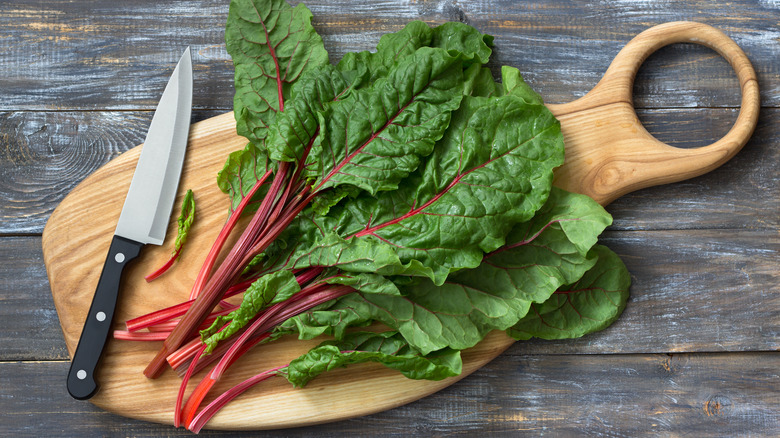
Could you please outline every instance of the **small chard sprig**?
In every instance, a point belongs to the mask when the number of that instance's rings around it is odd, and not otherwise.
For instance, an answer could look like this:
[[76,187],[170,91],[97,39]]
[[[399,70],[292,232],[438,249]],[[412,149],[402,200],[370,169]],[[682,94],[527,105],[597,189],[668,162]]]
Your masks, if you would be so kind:
[[157,278],[169,270],[181,254],[182,247],[186,241],[195,216],[195,202],[193,190],[188,190],[185,195],[182,204],[180,215],[177,220],[178,227],[172,255],[170,259],[158,269],[145,277],[146,281],[151,281]]

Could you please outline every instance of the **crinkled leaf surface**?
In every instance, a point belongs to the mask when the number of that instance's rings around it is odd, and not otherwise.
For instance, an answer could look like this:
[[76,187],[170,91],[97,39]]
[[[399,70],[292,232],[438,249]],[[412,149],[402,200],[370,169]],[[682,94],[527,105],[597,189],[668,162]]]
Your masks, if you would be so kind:
[[616,320],[625,308],[629,294],[630,276],[625,266],[617,255],[606,247],[601,245],[595,245],[592,251],[597,260],[594,266],[573,284],[563,287],[541,304],[533,304],[531,311],[506,333],[519,340],[535,337],[546,339],[559,339],[574,338],[606,328]]
[[473,63],[482,64],[487,64],[492,53],[493,37],[490,35],[482,34],[475,28],[464,23],[458,22],[447,22],[434,28],[431,43],[431,47],[438,47],[461,54],[467,67]]
[[458,108],[462,97],[463,75],[460,61],[441,49],[423,47],[394,66],[385,78],[380,78],[370,87],[357,90],[328,106],[327,111],[320,114],[320,132],[306,163],[307,177],[313,180],[313,193],[343,184],[350,184],[374,194],[378,191],[395,189],[399,181],[417,168],[421,158],[431,153],[434,143],[441,138],[450,122],[450,113]]
[[177,235],[174,246],[174,252],[179,251],[186,241],[191,227],[194,221],[195,213],[195,203],[194,192],[190,189],[188,189],[182,202],[180,215],[177,220]]
[[303,164],[314,139],[319,132],[319,123],[318,114],[324,110],[325,105],[337,99],[349,87],[341,72],[331,65],[327,65],[312,70],[303,75],[299,81],[293,86],[291,97],[284,111],[278,114],[275,121],[270,127],[266,144],[270,156],[273,160],[294,162],[298,164]]
[[532,89],[523,79],[518,69],[508,66],[502,66],[502,89],[504,94],[510,94],[521,98],[530,103],[544,104],[541,96]]
[[461,58],[466,65],[475,62],[486,64],[491,53],[488,43],[492,38],[463,23],[446,23],[433,29],[423,22],[413,21],[396,33],[385,34],[380,40],[376,52],[351,52],[346,54],[337,67],[327,65],[306,72],[292,88],[292,95],[284,112],[279,113],[275,122],[269,126],[268,150],[273,160],[300,162],[305,155],[304,151],[319,131],[318,115],[327,103],[344,98],[354,89],[370,85],[378,79],[387,77],[396,65],[422,47],[437,47],[448,51],[450,55]]
[[354,89],[361,88],[371,84],[378,78],[386,77],[389,71],[397,62],[414,53],[421,47],[430,47],[433,36],[433,31],[428,25],[420,21],[411,21],[402,29],[393,33],[384,34],[380,39],[375,52],[366,51],[346,53],[336,67],[349,78],[350,87]]
[[[275,336],[286,334],[298,334],[300,339],[311,339],[324,334],[332,335],[338,339],[343,337],[347,328],[362,325],[368,325],[370,321],[365,320],[366,311],[357,312],[344,309],[340,312],[334,312],[325,310],[333,304],[328,303],[318,308],[312,309],[288,319],[274,329]],[[370,294],[386,294],[400,297],[400,292],[395,283],[380,275],[368,273],[353,274],[341,272],[337,275],[325,275],[327,283],[347,285],[352,287],[361,293]]]
[[[226,339],[236,333],[253,319],[257,313],[273,304],[284,301],[300,291],[300,287],[291,271],[281,270],[263,276],[253,283],[244,294],[240,307],[227,315],[218,317],[210,327],[201,331],[201,337],[208,346],[205,353],[210,353],[215,348],[219,341]],[[225,324],[229,325],[225,328],[218,332]]]
[[328,55],[319,36],[311,25],[312,14],[302,3],[293,8],[284,0],[231,0],[225,34],[227,51],[232,57],[235,69],[235,87],[234,108],[238,133],[261,146],[267,135],[267,129],[273,121],[277,112],[284,110],[285,102],[290,92],[290,86],[306,71],[328,63]]
[[602,207],[588,197],[553,188],[547,202],[531,220],[518,225],[509,233],[505,247],[486,256],[479,268],[453,273],[442,286],[436,286],[428,279],[401,286],[402,296],[352,294],[341,299],[329,309],[309,312],[298,316],[294,328],[300,333],[326,333],[338,336],[349,325],[359,325],[371,320],[378,320],[401,332],[410,343],[423,352],[433,351],[446,347],[461,349],[476,345],[490,330],[510,328],[528,313],[531,302],[541,303],[548,299],[559,286],[575,281],[594,265],[596,258],[588,251],[605,227],[611,223],[611,217]]
[[375,333],[371,332],[360,332],[347,335],[344,339],[337,341],[326,341],[290,363],[288,367],[279,371],[295,386],[303,386],[318,375],[330,370],[354,364],[366,362],[377,362],[399,371],[405,376],[412,379],[440,380],[460,374],[462,367],[460,352],[449,349],[427,355],[423,355],[414,349],[396,332]]
[[396,32],[383,35],[380,39],[375,52],[364,51],[347,53],[338,64],[338,68],[351,78],[350,82],[352,88],[359,88],[372,83],[377,79],[386,76],[391,68],[402,59],[412,54],[421,47],[434,47],[446,50],[453,56],[458,56],[466,67],[473,63],[487,64],[492,51],[492,36],[482,34],[474,28],[463,23],[457,22],[449,22],[433,28],[421,21],[411,21],[402,29]]
[[[275,168],[274,164],[269,158],[266,149],[250,142],[244,149],[230,153],[223,168],[217,175],[217,183],[219,188],[230,197],[231,203],[230,211],[235,210],[243,199],[263,175],[268,171]],[[261,199],[266,194],[268,183],[257,192],[256,199]],[[247,213],[256,209],[256,205],[250,204]]]
[[[386,275],[421,275],[429,277],[440,285],[451,271],[479,266],[483,254],[504,245],[504,236],[514,224],[530,219],[547,198],[551,184],[553,168],[561,164],[563,159],[563,144],[559,124],[544,106],[525,102],[512,96],[492,99],[468,97],[456,113],[446,134],[422,168],[404,181],[398,190],[379,193],[377,197],[362,195],[348,199],[330,210],[327,216],[304,215],[290,233],[300,239],[290,260],[290,267],[339,266],[346,270],[376,272]],[[395,256],[402,262],[394,265]]]
[[469,68],[464,71],[464,94],[469,96],[482,97],[489,97],[500,96],[504,94],[503,89],[501,84],[494,81],[491,70],[478,64],[472,64]]

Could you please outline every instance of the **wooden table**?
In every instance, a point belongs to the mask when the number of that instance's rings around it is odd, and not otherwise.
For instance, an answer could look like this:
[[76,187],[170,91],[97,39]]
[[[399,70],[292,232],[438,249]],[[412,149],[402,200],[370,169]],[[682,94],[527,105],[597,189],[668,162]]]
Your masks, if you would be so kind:
[[[490,434],[637,435],[777,435],[780,430],[780,256],[780,23],[780,5],[775,1],[685,2],[641,2],[385,1],[320,0],[307,2],[333,62],[348,51],[372,49],[382,33],[395,30],[414,18],[434,23],[460,19],[495,37],[494,72],[504,63],[517,67],[549,103],[565,103],[590,91],[624,43],[651,25],[678,20],[701,21],[723,30],[744,49],[758,73],[763,103],[755,136],[733,160],[709,174],[682,183],[646,189],[625,196],[607,207],[616,220],[601,240],[622,256],[633,276],[630,303],[620,320],[607,330],[577,340],[519,342],[487,366],[445,390],[414,403],[379,414],[321,426],[272,432],[268,436],[439,435],[479,431]],[[69,362],[41,255],[41,232],[53,209],[73,187],[108,160],[142,142],[156,102],[174,63],[185,46],[192,46],[195,75],[193,122],[232,110],[232,66],[222,40],[228,0],[141,0],[108,2],[10,0],[0,4],[0,402],[0,436],[132,436],[189,435],[185,430],[126,419],[69,398],[64,385]],[[661,140],[682,148],[704,146],[723,136],[736,118],[740,97],[734,72],[712,50],[692,45],[675,45],[659,50],[646,61],[634,85],[634,103],[645,126]],[[205,431],[205,436],[231,434]]]

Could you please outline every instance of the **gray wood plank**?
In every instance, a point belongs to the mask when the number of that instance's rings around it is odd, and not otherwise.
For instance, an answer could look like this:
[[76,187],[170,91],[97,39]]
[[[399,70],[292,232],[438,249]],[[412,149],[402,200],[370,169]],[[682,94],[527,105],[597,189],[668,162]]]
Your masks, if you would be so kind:
[[[50,214],[63,198],[83,179],[113,158],[143,142],[152,116],[152,111],[102,112],[83,111],[63,112],[26,112],[0,112],[0,234],[41,233]],[[201,110],[193,112],[192,122],[196,122],[225,112],[219,111]]]
[[[0,113],[0,138],[4,139],[0,154],[0,234],[40,233],[52,211],[74,186],[106,162],[143,141],[151,116],[150,111],[128,112],[24,112]],[[720,168],[702,177],[662,187],[650,188],[627,195],[610,205],[608,209],[615,217],[614,229],[623,229],[776,228],[780,220],[780,165],[780,151],[776,146],[780,141],[780,110],[766,108],[761,114],[758,128],[750,142],[737,156]],[[661,140],[680,147],[693,147],[705,145],[720,138],[737,119],[733,109],[663,109],[639,111],[639,115],[650,131]],[[195,111],[193,121],[202,120],[222,112],[218,110]]]
[[[277,437],[317,436],[322,437],[364,436],[369,432],[377,436],[426,436],[486,434],[494,435],[529,435],[634,437],[639,436],[774,436],[780,428],[780,355],[771,353],[726,354],[624,355],[528,355],[518,345],[469,377],[437,393],[402,407],[369,416],[311,427],[264,432],[262,436]],[[70,399],[62,383],[67,371],[67,362],[0,362],[0,409],[4,413],[0,436],[188,436],[185,430],[133,420],[99,410],[90,404]],[[203,431],[203,436],[257,436],[257,432],[240,433]]]
[[578,339],[561,341],[530,341],[533,346],[523,347],[534,353],[581,353],[702,352],[780,350],[780,296],[776,293],[780,278],[780,240],[775,231],[761,232],[746,230],[661,230],[657,231],[606,232],[599,241],[620,255],[632,276],[629,302],[620,319],[607,329]]
[[68,356],[58,318],[51,294],[42,255],[41,242],[40,237],[2,237],[0,241],[0,314],[0,361],[15,360],[39,360],[62,359]]
[[[780,111],[773,109],[762,109],[756,130],[750,140],[737,155],[718,169],[696,178],[671,184],[644,189],[621,197],[606,208],[614,217],[613,229],[627,230],[732,228],[736,229],[777,228],[780,222],[780,151],[777,146],[780,142]],[[705,146],[721,138],[736,121],[736,113],[731,110],[689,109],[640,111],[638,115],[648,130],[660,140],[674,146],[685,148]]]
[[[185,46],[192,45],[197,89],[194,107],[229,109],[232,105],[232,66],[224,45],[224,27],[228,6],[223,0],[167,0],[152,2],[141,0],[101,3],[55,0],[46,2],[18,1],[0,11],[0,26],[5,30],[0,47],[4,62],[0,66],[0,110],[103,109],[153,109],[173,65]],[[674,7],[659,7],[656,2],[624,2],[594,6],[588,3],[546,1],[531,3],[504,0],[457,2],[442,0],[419,2],[382,1],[357,3],[347,0],[314,0],[305,2],[315,14],[314,23],[335,63],[348,51],[373,49],[381,34],[397,30],[410,20],[420,19],[433,24],[456,20],[464,21],[496,37],[496,51],[492,65],[496,74],[503,63],[518,67],[549,102],[562,103],[582,95],[595,85],[617,52],[635,35],[654,24],[683,19],[704,22],[721,28],[743,47],[758,69],[764,105],[780,106],[780,72],[775,61],[780,55],[780,46],[776,43],[779,6],[773,2],[750,0],[681,4]],[[735,77],[728,65],[711,50],[690,45],[674,45],[649,58],[635,85],[638,107],[735,107],[739,101]]]
[[[631,298],[621,318],[608,329],[579,339],[556,341],[525,341],[522,348],[529,354],[581,354],[756,351],[780,349],[780,295],[775,293],[780,280],[780,240],[774,230],[662,230],[658,231],[609,231],[600,240],[619,254],[632,274]],[[0,279],[0,296],[4,302],[0,309],[0,360],[55,360],[68,358],[53,305],[37,236],[0,239]]]

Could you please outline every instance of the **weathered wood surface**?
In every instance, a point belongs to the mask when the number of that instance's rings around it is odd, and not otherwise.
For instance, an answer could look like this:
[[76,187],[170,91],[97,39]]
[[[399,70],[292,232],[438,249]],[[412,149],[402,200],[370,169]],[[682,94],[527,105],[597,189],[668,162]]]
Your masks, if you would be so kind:
[[[675,20],[701,21],[722,29],[744,49],[758,73],[762,99],[761,121],[753,138],[735,158],[714,172],[682,183],[648,189],[625,196],[608,206],[616,221],[604,241],[624,257],[633,275],[632,299],[620,322],[593,340],[519,343],[486,367],[451,388],[415,403],[374,416],[274,435],[436,435],[474,432],[580,434],[617,436],[662,435],[775,436],[780,427],[778,400],[778,225],[780,217],[780,31],[780,6],[774,1],[661,2],[645,1],[590,2],[432,1],[308,1],[333,61],[347,51],[371,49],[381,34],[416,18],[434,23],[459,18],[497,37],[494,66],[515,65],[549,103],[564,103],[584,94],[596,83],[617,52],[630,38],[652,25]],[[195,121],[231,110],[232,71],[222,38],[227,0],[90,2],[16,0],[0,5],[0,245],[0,408],[4,413],[0,436],[185,435],[171,428],[123,419],[69,399],[64,387],[66,351],[53,309],[40,253],[40,233],[51,211],[70,189],[98,167],[139,142],[180,47],[194,46],[196,71]],[[702,146],[720,137],[735,119],[739,98],[732,69],[712,51],[692,45],[676,45],[659,50],[647,60],[636,80],[634,102],[644,123],[660,140],[686,147]],[[659,381],[656,367],[640,366],[647,354],[691,351],[724,353],[673,357],[698,358],[694,380],[675,376]],[[542,376],[549,365],[554,372],[532,382],[525,375]],[[573,394],[561,392],[565,382],[572,382]],[[678,385],[694,396],[677,396]],[[611,370],[624,378],[606,379]],[[582,373],[597,366],[600,374]]]
[[[531,355],[518,343],[490,364],[453,386],[432,396],[389,411],[336,423],[261,433],[268,437],[332,437],[380,435],[401,437],[487,434],[491,436],[538,436],[544,434],[559,436],[601,436],[633,438],[639,436],[775,436],[780,418],[780,355],[771,353],[721,354],[553,355]],[[121,417],[69,398],[65,391],[55,391],[67,371],[67,362],[0,363],[0,386],[12,389],[0,399],[0,408],[5,413],[0,428],[1,436],[41,436],[42,431],[61,437],[108,436],[193,436],[186,431]],[[205,430],[200,436],[256,436],[260,434],[211,431]]]
[[[227,0],[148,1],[142,0],[102,3],[99,7],[88,1],[53,0],[43,3],[31,0],[14,2],[0,10],[0,27],[5,31],[0,46],[5,61],[0,67],[4,96],[0,109],[154,109],[159,91],[167,80],[169,67],[187,45],[192,46],[198,92],[194,98],[195,108],[231,108],[232,72],[223,39]],[[373,49],[382,33],[395,30],[414,18],[433,23],[460,20],[496,36],[497,44],[493,65],[508,64],[519,68],[550,103],[564,103],[584,94],[601,78],[609,62],[630,38],[653,25],[678,20],[701,21],[726,31],[746,52],[751,59],[771,60],[780,57],[777,26],[777,3],[772,1],[683,2],[670,5],[654,1],[582,2],[487,0],[323,1],[306,1],[314,15],[314,24],[323,36],[332,61],[337,61],[348,51]],[[642,97],[638,107],[733,106],[739,101],[733,74],[713,51],[687,45],[666,49],[648,61],[647,71],[637,84]],[[771,62],[758,65],[765,105],[780,105],[779,67]],[[660,85],[649,80],[661,76],[668,81]],[[680,69],[681,74],[667,75],[670,68]]]

